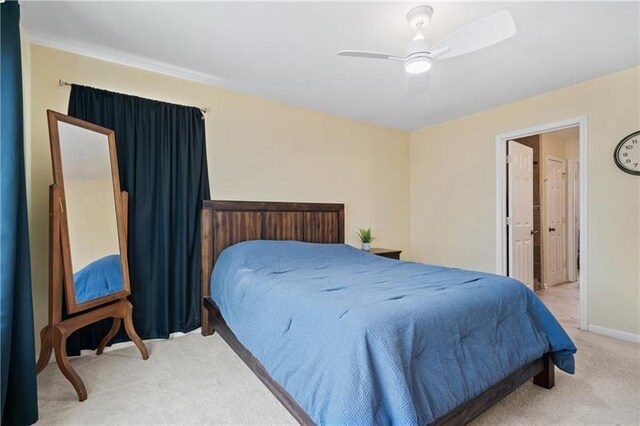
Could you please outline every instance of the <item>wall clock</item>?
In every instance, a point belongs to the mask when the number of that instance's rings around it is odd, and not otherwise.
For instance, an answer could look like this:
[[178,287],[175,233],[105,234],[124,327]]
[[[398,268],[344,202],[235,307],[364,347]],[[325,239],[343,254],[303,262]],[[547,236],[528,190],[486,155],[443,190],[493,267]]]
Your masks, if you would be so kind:
[[640,131],[636,131],[620,141],[616,147],[614,153],[614,161],[619,168],[625,172],[630,174],[640,176]]

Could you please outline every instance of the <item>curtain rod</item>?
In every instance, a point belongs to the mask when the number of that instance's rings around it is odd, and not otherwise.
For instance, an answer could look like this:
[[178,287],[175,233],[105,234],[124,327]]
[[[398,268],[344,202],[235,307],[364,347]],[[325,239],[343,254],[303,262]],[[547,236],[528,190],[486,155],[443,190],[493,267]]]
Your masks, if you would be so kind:
[[[73,83],[70,83],[61,79],[59,79],[59,85],[60,87],[67,86],[72,86]],[[207,113],[209,109],[205,107],[205,108],[196,107],[204,114],[206,114]]]

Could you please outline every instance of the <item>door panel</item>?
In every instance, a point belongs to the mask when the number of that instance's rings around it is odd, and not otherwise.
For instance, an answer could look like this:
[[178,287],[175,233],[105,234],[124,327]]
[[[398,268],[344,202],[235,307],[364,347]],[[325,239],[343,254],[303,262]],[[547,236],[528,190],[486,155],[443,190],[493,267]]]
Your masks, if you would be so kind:
[[546,209],[546,232],[547,234],[545,252],[546,252],[547,285],[553,285],[567,281],[566,264],[565,211],[565,160],[550,157],[546,158],[546,195],[545,199]]
[[510,219],[509,232],[509,276],[519,280],[533,290],[533,256],[534,250],[533,227],[533,149],[514,141],[508,141],[508,152],[509,156],[508,169],[508,215]]

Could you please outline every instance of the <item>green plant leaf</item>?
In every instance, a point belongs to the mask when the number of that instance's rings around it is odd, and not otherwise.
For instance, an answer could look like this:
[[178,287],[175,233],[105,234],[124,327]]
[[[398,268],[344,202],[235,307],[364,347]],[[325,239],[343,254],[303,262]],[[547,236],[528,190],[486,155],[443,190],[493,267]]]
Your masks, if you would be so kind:
[[371,232],[371,228],[367,228],[367,229],[360,228],[357,234],[361,241],[361,242],[366,243],[371,243],[374,239]]

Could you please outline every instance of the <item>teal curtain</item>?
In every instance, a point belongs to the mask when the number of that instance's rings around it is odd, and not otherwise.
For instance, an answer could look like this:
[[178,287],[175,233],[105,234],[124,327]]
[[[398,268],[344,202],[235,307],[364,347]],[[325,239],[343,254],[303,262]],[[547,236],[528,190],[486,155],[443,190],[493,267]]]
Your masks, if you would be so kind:
[[32,306],[28,228],[24,158],[22,88],[19,20],[19,6],[17,2],[9,1],[0,5],[0,91],[0,204],[0,266],[1,291],[0,299],[1,405],[2,411],[1,416],[3,425],[25,425],[35,423],[38,417],[33,318]]
[[[72,85],[68,110],[69,115],[115,130],[121,188],[129,193],[128,249],[134,323],[138,333],[143,339],[168,337],[171,332],[188,332],[200,326],[200,214],[202,199],[209,199],[209,185],[206,154],[204,117],[198,108],[178,105],[77,85]],[[68,340],[68,354],[77,354],[80,349],[95,349],[109,328],[110,319],[76,331]],[[122,330],[112,341],[121,341],[128,338]]]

